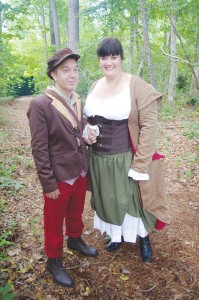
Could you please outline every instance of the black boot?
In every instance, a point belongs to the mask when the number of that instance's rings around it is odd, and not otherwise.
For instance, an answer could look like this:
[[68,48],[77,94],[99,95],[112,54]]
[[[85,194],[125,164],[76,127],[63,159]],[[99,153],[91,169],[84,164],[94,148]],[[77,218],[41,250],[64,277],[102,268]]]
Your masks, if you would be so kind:
[[58,284],[67,287],[71,287],[74,285],[74,281],[64,268],[63,266],[61,257],[56,257],[58,258],[48,258],[47,263],[47,268],[52,275],[53,277],[53,281]]
[[110,252],[116,250],[120,247],[121,243],[122,242],[111,242],[111,241],[107,244],[106,249],[106,251]]
[[67,245],[69,249],[73,250],[77,250],[78,251],[82,254],[88,256],[96,256],[98,255],[98,251],[94,248],[85,244],[81,237],[76,238],[68,237]]
[[140,253],[143,261],[146,262],[150,262],[152,257],[152,253],[153,254],[149,238],[149,236],[147,236],[143,238],[141,236],[140,239]]
[[120,246],[124,240],[123,236],[121,236],[121,242],[113,242],[110,240],[106,247],[106,251],[110,252],[113,251],[117,250]]

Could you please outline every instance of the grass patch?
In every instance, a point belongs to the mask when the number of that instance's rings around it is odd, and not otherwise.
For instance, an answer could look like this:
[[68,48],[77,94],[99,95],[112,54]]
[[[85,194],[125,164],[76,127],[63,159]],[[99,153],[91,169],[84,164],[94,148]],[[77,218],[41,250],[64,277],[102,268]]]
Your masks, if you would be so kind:
[[187,163],[191,166],[197,162],[198,158],[197,154],[193,153],[189,152],[191,151],[186,151],[184,157]]
[[0,126],[7,124],[6,123],[6,119],[5,115],[4,110],[1,106],[0,108]]
[[177,157],[175,162],[177,167],[185,169],[184,170],[184,174],[185,174],[187,178],[191,179],[194,175],[194,167],[197,163],[198,159],[198,155],[195,153],[189,152],[191,151],[187,151],[183,154],[185,155],[179,156]]
[[0,126],[5,125],[6,123],[6,119],[7,121],[6,115],[4,109],[4,105],[7,104],[12,104],[14,100],[13,96],[9,96],[11,97],[7,97],[1,98],[0,96]]
[[195,117],[199,116],[199,104],[198,106],[199,101],[198,99],[185,97],[184,93],[183,95],[178,95],[177,100],[172,103],[168,103],[167,99],[163,99],[159,107],[159,119],[162,120],[171,120],[175,119],[175,117],[179,116],[188,118],[191,117]]
[[176,114],[176,108],[175,103],[171,105],[165,102],[164,101],[160,107],[158,115],[159,113],[159,119],[160,121],[167,120],[173,120],[175,118]]
[[195,153],[191,153],[190,151],[186,151],[183,156],[180,156],[176,158],[176,162],[177,166],[179,166],[184,162],[186,162],[186,165],[192,166],[193,165],[197,162],[198,158],[197,154]]
[[13,173],[17,170],[15,163],[13,163],[13,159],[9,158],[8,157],[5,164],[1,163],[0,164],[0,187],[4,189],[8,190],[9,193],[15,194],[18,190],[22,188],[23,186],[19,181],[12,178]]
[[187,137],[189,139],[193,139],[199,137],[199,124],[194,123],[192,124],[188,123],[190,124],[188,125],[186,130],[183,133],[183,135]]
[[12,104],[14,100],[14,97],[12,96],[9,96],[5,97],[0,97],[0,105],[7,104],[7,103],[11,103]]
[[10,260],[11,259],[7,256],[6,249],[13,244],[13,241],[14,231],[16,227],[17,223],[12,221],[7,223],[6,228],[3,232],[0,232],[0,265],[2,270],[0,282],[1,286],[0,287],[0,299],[4,300],[13,299],[16,297],[16,293],[13,292],[13,287],[11,283],[12,282],[8,282],[8,276],[7,274],[9,270],[6,266],[5,262]]
[[4,210],[6,205],[6,201],[4,199],[0,198],[0,212],[1,214]]
[[193,97],[192,97],[186,101],[186,104],[192,106],[199,107],[199,98]]

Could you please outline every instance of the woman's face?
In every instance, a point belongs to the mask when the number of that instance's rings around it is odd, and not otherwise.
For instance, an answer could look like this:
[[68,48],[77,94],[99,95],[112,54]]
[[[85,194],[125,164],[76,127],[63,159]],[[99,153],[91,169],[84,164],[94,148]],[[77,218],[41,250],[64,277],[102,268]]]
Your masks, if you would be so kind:
[[106,78],[107,77],[114,77],[121,73],[122,69],[122,60],[120,55],[110,55],[108,56],[100,57],[100,66]]

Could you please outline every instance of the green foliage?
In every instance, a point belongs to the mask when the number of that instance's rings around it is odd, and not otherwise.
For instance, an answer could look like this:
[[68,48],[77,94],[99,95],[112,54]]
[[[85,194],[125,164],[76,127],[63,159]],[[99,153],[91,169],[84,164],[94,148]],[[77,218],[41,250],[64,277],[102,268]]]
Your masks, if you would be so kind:
[[170,120],[174,119],[174,118],[176,114],[176,108],[175,104],[171,105],[173,104],[168,105],[167,103],[163,102],[160,108],[159,114],[160,120],[167,120],[172,119]]
[[16,297],[16,293],[13,293],[12,291],[13,289],[11,284],[8,283],[6,284],[2,287],[0,287],[0,296],[2,296],[1,300],[2,299],[3,300],[7,300],[14,299]]
[[5,165],[2,163],[0,163],[0,175],[6,177],[10,176],[8,177],[10,177],[15,170],[16,172],[16,166],[17,165],[13,164],[13,160],[11,159],[7,159],[7,165]]
[[[6,248],[10,246],[12,243],[12,239],[13,229],[15,228],[16,224],[17,223],[11,223],[13,224],[9,224],[6,230],[0,236],[0,250],[1,248],[0,257],[0,262],[4,261],[8,261],[9,259],[6,254]],[[16,297],[16,294],[12,292],[13,290],[13,288],[11,284],[7,282],[8,283],[4,282],[2,286],[0,288],[0,297],[2,300],[13,299]],[[2,277],[1,281],[2,283],[2,279],[3,279]]]
[[[1,76],[0,85],[0,97],[6,97],[14,94],[13,84],[17,81],[17,69],[15,73],[13,71],[15,68],[16,57],[12,54],[11,53],[11,47],[7,47],[5,44],[3,47],[3,59],[0,60],[0,78]],[[0,52],[1,54],[1,50]]]
[[[0,106],[0,125],[4,125],[6,122],[6,118],[4,114],[3,115],[3,110]],[[0,132],[0,134],[1,134],[1,133]]]
[[13,191],[13,188],[16,192],[17,191],[23,187],[23,186],[19,181],[9,178],[4,177],[0,177],[0,187],[7,188],[11,188]]
[[16,171],[16,166],[17,165],[13,164],[13,161],[8,159],[7,161],[7,165],[5,165],[2,163],[0,163],[0,187],[3,188],[8,188],[11,193],[16,192],[23,187],[23,183],[22,185],[19,181],[12,178],[12,174]]
[[190,180],[193,176],[193,166],[197,163],[198,159],[198,157],[196,153],[193,153],[189,151],[185,151],[183,155],[177,157],[176,160],[176,166],[181,167],[183,167],[186,163],[186,167],[185,174]]
[[184,91],[187,87],[188,83],[188,79],[186,75],[182,73],[178,75],[177,82],[177,88]]
[[10,232],[4,232],[0,237],[0,247],[2,247],[2,248],[6,246],[11,245],[11,242],[8,240],[6,239],[10,236]]
[[91,86],[99,77],[98,75],[97,77],[97,70],[94,77],[92,73],[86,68],[83,69],[79,68],[79,76],[80,78],[79,83],[77,89],[77,91],[81,96],[83,103],[84,103],[88,92]]
[[191,97],[192,98],[188,99],[186,103],[191,106],[199,107],[199,98]]
[[5,201],[5,199],[4,201],[1,197],[0,200],[0,213],[3,212],[3,211],[5,207],[5,203],[6,205]]
[[198,158],[197,154],[187,151],[186,150],[184,157],[188,164],[191,166],[198,160]]
[[[12,221],[8,221],[10,222],[7,222],[6,227],[3,232],[0,232],[0,264],[4,261],[9,261],[9,257],[7,255],[6,250],[9,246],[13,244],[13,239],[14,231],[16,227],[17,223]],[[14,299],[15,296],[16,298],[16,294],[12,292],[14,290],[13,289],[12,285],[8,282],[6,282],[6,280],[7,276],[3,275],[5,276],[2,276],[0,282],[1,282],[0,293],[0,299],[5,300],[10,299]],[[3,213],[6,204],[1,198],[0,205],[0,213]],[[6,274],[7,269],[4,269],[4,273]],[[1,276],[3,274],[2,272]]]
[[121,1],[123,2],[116,0],[117,1],[108,0],[96,1],[94,2],[90,0],[91,1],[87,1],[87,4],[83,11],[84,14],[87,15],[90,20],[94,20],[93,19],[97,20],[98,24],[101,28],[101,32],[103,37],[106,36],[113,35],[113,32],[122,31],[128,26],[129,20],[129,11],[134,1],[131,1],[131,6],[129,2],[130,1]]
[[199,137],[199,124],[194,123],[194,124],[189,125],[189,126],[183,133],[183,135],[187,137],[189,139],[191,139]]
[[[0,105],[2,105],[8,103],[12,104],[13,100],[14,102],[14,97],[12,96],[9,96],[5,97],[0,97]],[[1,107],[0,108],[0,115],[3,114],[3,111]]]
[[[1,3],[0,10],[2,21],[2,36],[0,39],[0,51],[1,55],[0,64],[0,75],[2,79],[0,82],[0,97],[5,97],[10,95],[14,95],[14,84],[20,84],[20,78],[34,76],[35,82],[36,94],[44,91],[51,82],[46,75],[46,60],[53,53],[55,49],[54,45],[50,45],[49,0],[7,0],[5,5]],[[128,73],[130,70],[130,60],[133,61],[133,73],[137,72],[142,59],[143,42],[142,24],[140,14],[139,1],[133,0],[116,1],[110,0],[100,0],[96,1],[86,0],[80,1],[80,52],[81,56],[80,63],[80,81],[78,90],[84,99],[91,84],[101,75],[98,64],[98,60],[96,56],[96,48],[100,40],[106,36],[114,36],[120,39],[123,45],[125,54],[124,68]],[[177,29],[183,40],[184,50],[178,38],[178,51],[177,55],[185,60],[187,56],[194,63],[196,60],[196,40],[198,24],[197,19],[199,11],[199,7],[196,0],[175,0],[175,7],[172,0],[167,1],[165,0],[161,1],[151,0],[146,2],[146,6],[148,17],[150,42],[152,54],[154,69],[158,90],[163,92],[167,90],[167,85],[170,67],[170,59],[162,54],[161,48],[170,53],[169,43],[170,27],[170,15],[175,10],[178,16]],[[67,1],[63,0],[56,0],[56,4],[61,38],[61,47],[67,46]],[[183,92],[187,92],[192,79],[191,71],[188,65],[178,62],[178,74],[179,72],[177,87]],[[142,77],[148,81],[149,77],[147,65],[144,64]],[[131,38],[134,46],[133,51],[133,58],[129,54],[130,42]],[[134,16],[136,22],[131,23],[131,16]]]

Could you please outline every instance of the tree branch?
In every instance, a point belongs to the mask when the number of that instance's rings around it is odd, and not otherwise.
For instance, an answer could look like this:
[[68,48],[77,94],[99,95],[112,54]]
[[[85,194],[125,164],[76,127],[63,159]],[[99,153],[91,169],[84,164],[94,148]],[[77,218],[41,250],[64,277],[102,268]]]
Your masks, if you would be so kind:
[[170,15],[168,13],[168,18],[169,18],[174,32],[178,38],[179,40],[185,55],[188,61],[191,63],[189,55],[186,53],[185,47],[180,34],[179,34],[175,25],[174,25]]
[[165,52],[161,46],[161,49],[164,55],[167,56],[172,57],[170,58],[176,59],[188,64],[189,66],[193,66],[192,65],[189,61],[183,59],[176,56],[174,56]]
[[[171,55],[166,53],[165,52],[161,46],[161,49],[164,55],[172,58],[175,59],[179,60],[187,64],[188,64],[192,71],[192,73],[194,77],[196,84],[197,89],[199,90],[199,81],[195,70],[194,67],[195,64],[193,64],[190,62],[176,56]],[[196,65],[197,67],[197,64]]]

